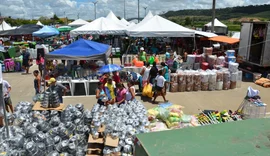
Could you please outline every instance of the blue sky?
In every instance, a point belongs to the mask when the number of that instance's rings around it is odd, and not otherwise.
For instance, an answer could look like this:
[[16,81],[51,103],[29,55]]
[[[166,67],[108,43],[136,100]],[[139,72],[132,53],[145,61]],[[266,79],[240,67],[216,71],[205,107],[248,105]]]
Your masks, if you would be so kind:
[[[55,13],[60,17],[64,17],[65,14],[69,18],[76,19],[78,14],[80,18],[88,20],[89,19],[94,19],[94,7],[92,2],[96,0],[0,0],[0,10],[3,16],[10,16],[16,18],[26,18],[30,19],[33,18],[37,19],[41,16],[50,17]],[[159,14],[170,10],[191,9],[204,9],[211,8],[212,0],[140,0],[140,15],[143,17],[145,13],[143,7],[147,7],[147,11],[150,10],[155,14]],[[98,0],[97,7],[97,17],[105,16],[110,12],[108,11],[113,11],[117,16],[124,17],[123,5],[124,7],[124,0]],[[236,6],[263,4],[270,4],[270,0],[217,0],[217,8],[231,7]],[[126,0],[126,14],[127,18],[137,17],[137,0]]]

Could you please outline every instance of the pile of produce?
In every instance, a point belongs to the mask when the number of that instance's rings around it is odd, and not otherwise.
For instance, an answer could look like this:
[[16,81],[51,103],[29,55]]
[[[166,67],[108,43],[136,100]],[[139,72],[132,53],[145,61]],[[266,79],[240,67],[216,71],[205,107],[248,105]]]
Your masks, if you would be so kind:
[[197,115],[187,115],[182,112],[183,107],[179,105],[173,105],[168,103],[166,104],[162,104],[154,108],[148,110],[147,114],[148,116],[148,120],[151,122],[150,127],[150,131],[162,131],[172,129],[178,129],[188,127],[193,127],[205,125],[216,124],[226,122],[242,120],[241,116],[236,114],[231,111],[227,111],[225,110],[221,112],[217,111],[207,110],[202,111],[200,110],[201,113]]
[[204,110],[203,112],[202,110],[200,114],[196,116],[198,120],[198,123],[202,125],[216,124],[226,122],[237,121],[242,120],[241,116],[236,114],[233,114],[232,111],[229,111],[225,110],[220,112],[218,111],[208,110]]
[[[187,127],[191,127],[198,126],[198,124],[195,116],[189,115],[185,115],[182,110],[183,107],[179,105],[165,104],[161,105],[158,105],[160,106],[148,110],[148,119],[151,123],[150,127],[151,127],[150,131],[160,131],[170,129],[175,129]],[[163,125],[162,122],[166,124],[166,126]]]
[[32,111],[33,104],[27,102],[20,102],[15,108],[15,114],[8,114],[8,123],[10,124],[9,128],[10,138],[7,137],[5,128],[0,129],[0,155],[3,156],[54,156],[62,155],[69,156],[85,156],[87,145],[87,141],[90,130],[89,126],[92,120],[91,111],[85,110],[82,104],[78,104],[75,106],[68,105],[64,111],[60,113],[56,111]]
[[92,112],[93,119],[92,123],[91,134],[94,138],[98,138],[98,130],[101,125],[105,126],[104,136],[110,136],[114,139],[119,138],[119,142],[118,147],[114,148],[105,146],[103,150],[103,155],[111,155],[109,154],[120,152],[125,155],[133,155],[134,146],[133,141],[134,143],[134,135],[137,134],[150,132],[147,128],[150,123],[147,117],[147,111],[142,103],[139,101],[134,100],[134,101],[128,103],[120,106],[116,104],[107,106],[107,108],[98,104],[94,105]]

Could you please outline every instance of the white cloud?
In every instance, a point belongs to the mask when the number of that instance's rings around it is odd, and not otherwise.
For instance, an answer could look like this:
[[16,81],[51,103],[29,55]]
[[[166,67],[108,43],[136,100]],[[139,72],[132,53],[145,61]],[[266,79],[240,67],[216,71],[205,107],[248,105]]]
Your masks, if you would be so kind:
[[[46,16],[51,17],[54,13],[60,17],[64,17],[64,12],[67,17],[72,18],[77,18],[77,14],[80,13],[80,18],[87,19],[94,19],[94,6],[92,2],[96,0],[0,0],[0,12],[5,16],[10,16],[16,18],[37,18],[41,16]],[[140,0],[140,15],[144,17],[145,11],[142,7],[146,6],[148,7],[147,10],[151,10],[154,14],[162,13],[170,10],[191,9],[206,9],[212,7],[212,0],[147,0]],[[117,16],[124,17],[124,12],[123,8],[124,4],[124,0],[98,0],[97,7],[97,17],[106,16],[110,10],[114,12]],[[236,6],[263,4],[270,4],[270,0],[217,0],[217,8],[231,7]],[[133,17],[137,17],[138,1],[136,0],[126,0],[126,17],[129,18]]]

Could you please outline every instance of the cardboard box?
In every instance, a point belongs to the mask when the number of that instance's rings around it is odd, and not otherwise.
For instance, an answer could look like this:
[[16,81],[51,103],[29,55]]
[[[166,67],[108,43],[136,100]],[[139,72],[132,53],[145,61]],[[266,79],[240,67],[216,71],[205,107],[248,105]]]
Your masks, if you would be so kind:
[[121,156],[121,152],[116,152],[118,153],[111,153],[110,156]]
[[119,138],[115,139],[114,140],[111,136],[107,135],[105,139],[105,146],[116,147],[118,147],[119,142]]
[[42,107],[40,102],[36,102],[32,109],[33,111],[37,111],[52,110],[61,111],[62,112],[65,108],[65,104],[60,104],[60,106],[56,108],[44,108]]
[[89,136],[88,143],[92,143],[93,145],[93,143],[100,144],[104,144],[104,140],[103,137],[96,139],[95,140],[91,134]]
[[87,154],[92,155],[102,155],[102,149],[96,148],[90,148],[92,149],[87,149]]

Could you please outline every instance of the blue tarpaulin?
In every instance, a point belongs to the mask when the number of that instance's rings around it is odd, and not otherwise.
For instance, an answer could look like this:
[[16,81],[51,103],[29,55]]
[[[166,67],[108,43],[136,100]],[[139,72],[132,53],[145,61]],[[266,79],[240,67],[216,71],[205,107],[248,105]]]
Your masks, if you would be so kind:
[[59,31],[56,29],[52,27],[48,26],[44,26],[43,28],[35,32],[33,32],[33,36],[40,37],[40,38],[44,38],[54,36],[59,35]]
[[79,39],[73,43],[64,47],[64,48],[56,50],[50,53],[46,54],[45,58],[47,59],[54,60],[52,59],[71,60],[101,60],[107,63],[107,59],[110,54],[111,54],[111,48],[109,45],[96,42],[82,39]]

